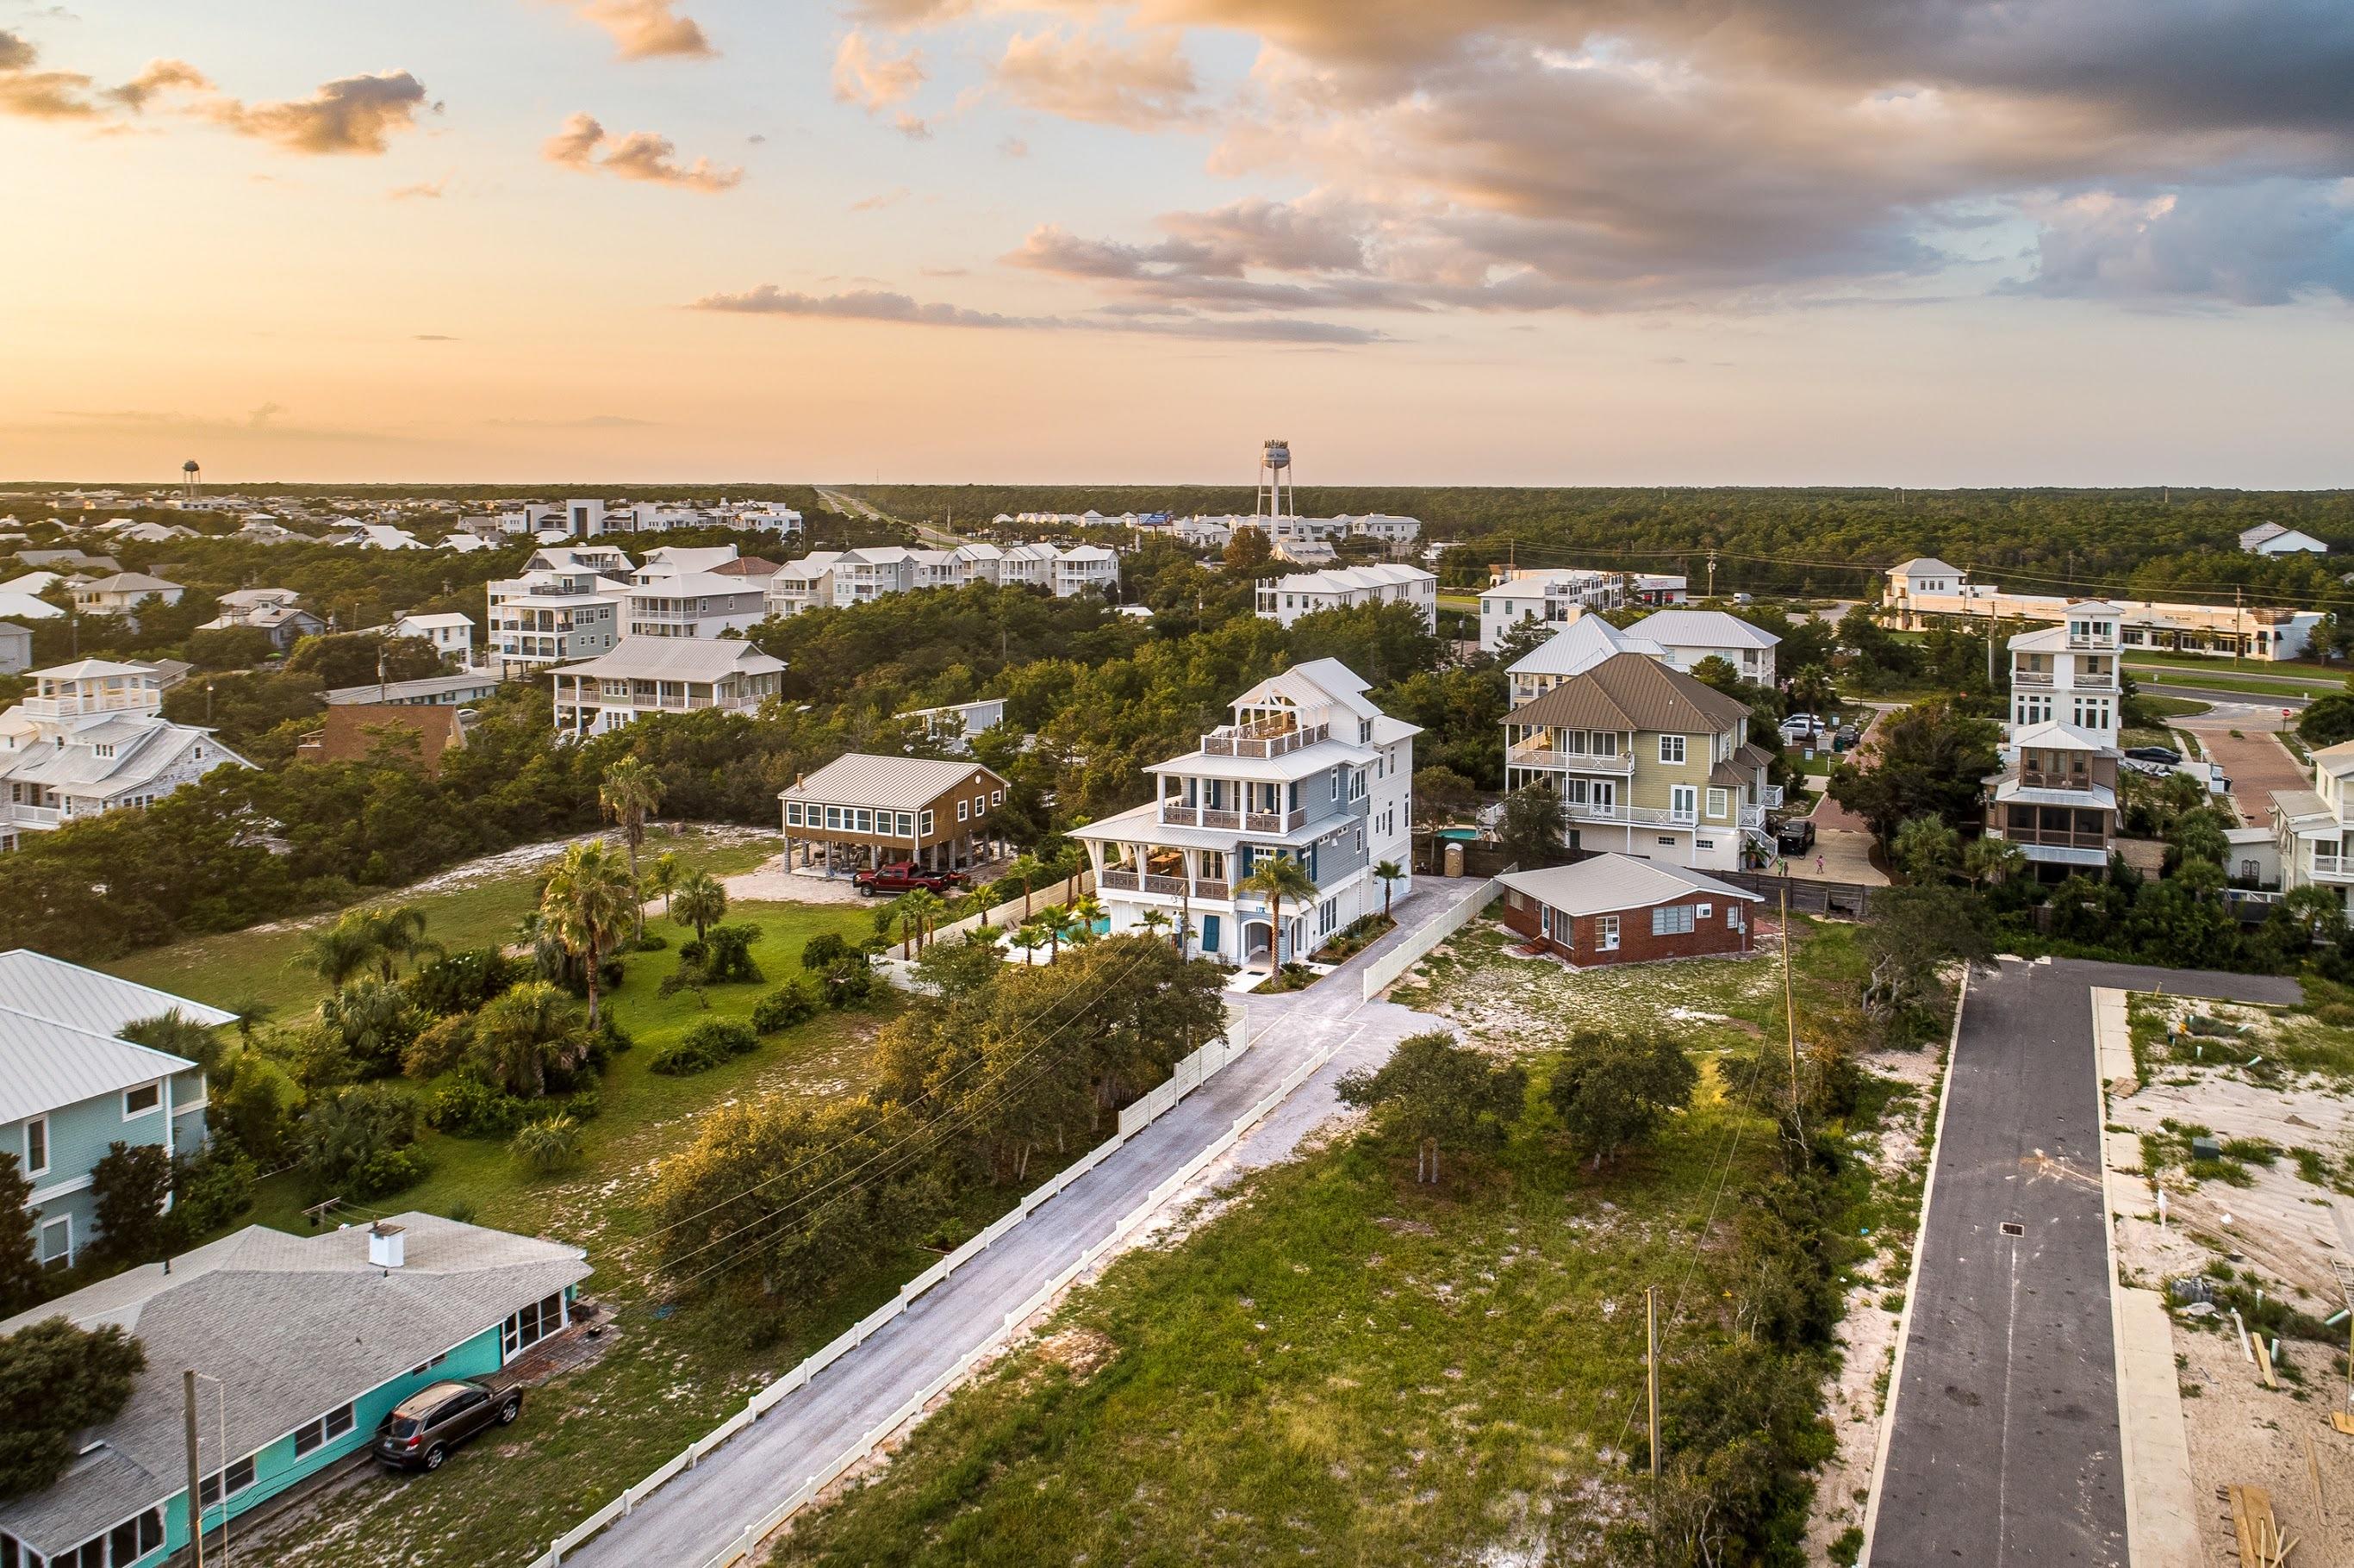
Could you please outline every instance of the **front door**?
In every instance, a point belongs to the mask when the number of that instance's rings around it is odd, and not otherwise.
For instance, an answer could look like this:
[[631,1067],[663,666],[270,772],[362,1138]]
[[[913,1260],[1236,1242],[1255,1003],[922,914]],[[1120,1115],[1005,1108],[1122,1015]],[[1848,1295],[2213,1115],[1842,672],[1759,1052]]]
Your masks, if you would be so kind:
[[1671,788],[1670,813],[1672,820],[1680,823],[1691,823],[1697,821],[1698,796],[1696,787],[1689,785],[1676,785]]

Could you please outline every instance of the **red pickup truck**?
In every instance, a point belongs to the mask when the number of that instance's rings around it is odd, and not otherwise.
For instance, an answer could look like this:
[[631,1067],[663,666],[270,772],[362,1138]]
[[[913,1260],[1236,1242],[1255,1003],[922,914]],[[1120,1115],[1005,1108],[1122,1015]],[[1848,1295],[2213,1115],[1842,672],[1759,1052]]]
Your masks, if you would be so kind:
[[939,894],[966,885],[970,879],[963,872],[928,870],[910,861],[899,861],[855,873],[852,880],[862,896],[873,896],[879,893],[898,894],[922,887]]

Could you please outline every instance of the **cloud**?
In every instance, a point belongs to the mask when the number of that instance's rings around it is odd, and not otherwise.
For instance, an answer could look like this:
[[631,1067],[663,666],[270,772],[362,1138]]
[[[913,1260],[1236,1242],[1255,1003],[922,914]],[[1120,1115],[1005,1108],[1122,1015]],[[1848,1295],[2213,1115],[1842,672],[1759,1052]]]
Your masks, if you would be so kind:
[[568,117],[557,132],[542,144],[546,160],[584,172],[604,171],[626,179],[670,185],[713,194],[736,187],[744,176],[743,168],[717,166],[700,156],[690,165],[679,165],[673,143],[652,132],[637,132],[612,138],[593,116],[580,111]]
[[387,151],[389,135],[414,127],[416,111],[427,100],[423,85],[406,70],[383,74],[363,74],[326,82],[306,100],[246,104],[231,98],[216,101],[205,108],[206,116],[237,132],[273,143],[286,150],[310,154],[380,154]]
[[422,181],[392,188],[387,195],[393,199],[440,199],[451,176],[446,175],[438,180]]
[[948,303],[918,302],[905,293],[882,290],[863,290],[827,295],[782,291],[769,283],[743,293],[709,295],[695,302],[690,308],[715,313],[861,321],[937,327],[1031,331],[1096,331],[1226,340],[1329,344],[1361,344],[1384,341],[1384,334],[1353,326],[1280,317],[1204,319],[1175,313],[1148,317],[1104,317],[1017,316],[978,311]]
[[848,210],[857,212],[876,210],[895,205],[906,199],[911,194],[908,187],[902,185],[861,199],[850,204]]
[[923,119],[905,111],[900,111],[894,116],[893,126],[898,132],[911,140],[929,140],[933,133],[930,124]]
[[843,37],[836,50],[832,79],[835,98],[857,105],[871,113],[910,99],[928,79],[919,51],[912,49],[896,55],[878,50],[864,31],[854,28]]
[[2269,182],[2229,190],[2203,190],[2140,198],[2103,192],[2078,196],[2042,210],[2035,275],[2010,288],[2050,297],[2105,299],[2130,302],[2200,301],[2243,306],[2278,306],[2317,295],[2354,301],[2354,179],[2324,190],[2302,182]]
[[161,58],[150,62],[130,81],[108,91],[107,96],[136,112],[143,111],[150,101],[170,90],[210,91],[214,85],[199,69],[183,60]]
[[459,338],[451,334],[412,334],[412,341],[440,343],[462,341]]
[[0,28],[0,71],[16,72],[28,69],[37,61],[37,51],[32,44],[15,32]]
[[616,44],[616,58],[626,61],[666,58],[711,58],[717,53],[697,22],[676,12],[677,0],[568,0],[579,16],[606,31]]
[[609,414],[594,414],[577,418],[555,419],[525,418],[494,418],[485,421],[488,425],[498,428],[561,430],[587,430],[660,428],[658,422],[642,418]]
[[1002,156],[1011,159],[1027,158],[1030,152],[1029,144],[1022,138],[1009,135],[1001,142],[998,149]]
[[1071,119],[1143,130],[1193,118],[1196,80],[1175,32],[1155,32],[1126,46],[1087,33],[1051,28],[1034,34],[1014,34],[991,72],[991,83],[1023,107]]

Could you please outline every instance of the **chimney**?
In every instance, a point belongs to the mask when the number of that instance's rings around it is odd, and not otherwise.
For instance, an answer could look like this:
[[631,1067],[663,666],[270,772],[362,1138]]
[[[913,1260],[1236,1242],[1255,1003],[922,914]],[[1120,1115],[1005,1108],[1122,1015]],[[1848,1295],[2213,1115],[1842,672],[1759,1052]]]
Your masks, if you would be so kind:
[[371,1224],[368,1233],[368,1256],[370,1264],[388,1270],[403,1266],[405,1260],[405,1236],[403,1227],[380,1221]]

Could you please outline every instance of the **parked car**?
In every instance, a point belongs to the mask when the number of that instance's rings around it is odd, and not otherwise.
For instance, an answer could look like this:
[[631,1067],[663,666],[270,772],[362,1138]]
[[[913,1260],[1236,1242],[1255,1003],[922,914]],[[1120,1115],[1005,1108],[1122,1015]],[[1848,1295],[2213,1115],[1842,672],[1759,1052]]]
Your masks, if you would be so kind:
[[1832,749],[1841,752],[1852,749],[1860,743],[1861,732],[1853,725],[1841,725],[1833,735]]
[[1790,818],[1778,822],[1774,830],[1777,848],[1786,855],[1800,854],[1811,849],[1816,842],[1816,829],[1811,820],[1805,818]]
[[2182,752],[2169,747],[2160,746],[2140,746],[2126,748],[2123,755],[2127,758],[2163,765],[2170,768],[2178,766],[2184,760]]
[[521,1389],[497,1391],[472,1381],[443,1381],[413,1393],[392,1410],[378,1427],[372,1450],[385,1463],[405,1468],[439,1469],[451,1449],[489,1426],[512,1424],[519,1414],[523,1399]]
[[970,878],[962,872],[927,869],[911,861],[892,862],[854,874],[853,881],[861,896],[872,896],[879,893],[906,893],[921,887],[938,894],[966,885]]

